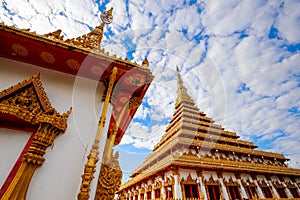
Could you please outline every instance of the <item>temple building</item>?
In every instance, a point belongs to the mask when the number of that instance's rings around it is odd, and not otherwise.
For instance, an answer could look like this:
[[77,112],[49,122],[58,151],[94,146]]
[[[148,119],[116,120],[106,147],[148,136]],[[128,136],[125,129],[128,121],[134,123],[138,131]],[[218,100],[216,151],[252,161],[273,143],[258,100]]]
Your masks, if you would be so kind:
[[147,58],[140,64],[109,54],[100,46],[105,25],[112,22],[112,8],[101,15],[102,23],[90,32],[79,37],[65,40],[61,34],[61,29],[41,36],[27,29],[21,29],[0,23],[0,156],[0,200],[18,200],[22,199],[39,200],[62,200],[113,199],[115,192],[121,184],[122,173],[119,166],[117,153],[113,154],[113,147],[119,144],[131,120],[139,106],[153,78],[148,66]]
[[294,169],[287,166],[286,161],[290,160],[281,154],[264,151],[260,150],[256,150],[257,146],[251,142],[240,140],[238,134],[226,130],[214,122],[212,118],[207,117],[205,113],[199,110],[192,99],[188,94],[178,71],[178,88],[174,114],[161,139],[155,146],[152,152],[139,167],[132,172],[131,179],[122,185],[118,191],[119,199],[131,200],[160,199],[194,199],[217,200],[222,199],[226,200],[245,199],[300,199],[300,169]]

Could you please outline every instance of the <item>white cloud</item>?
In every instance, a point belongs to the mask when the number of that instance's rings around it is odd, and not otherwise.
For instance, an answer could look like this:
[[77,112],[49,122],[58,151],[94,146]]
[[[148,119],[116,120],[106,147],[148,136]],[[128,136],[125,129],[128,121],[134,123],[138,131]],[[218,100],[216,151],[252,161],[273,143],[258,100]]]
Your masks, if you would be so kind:
[[300,39],[300,29],[299,31],[300,15],[299,11],[300,7],[300,2],[298,1],[284,1],[284,3],[282,3],[283,7],[280,12],[278,18],[278,20],[275,25],[279,30],[279,35],[290,43],[299,43]]

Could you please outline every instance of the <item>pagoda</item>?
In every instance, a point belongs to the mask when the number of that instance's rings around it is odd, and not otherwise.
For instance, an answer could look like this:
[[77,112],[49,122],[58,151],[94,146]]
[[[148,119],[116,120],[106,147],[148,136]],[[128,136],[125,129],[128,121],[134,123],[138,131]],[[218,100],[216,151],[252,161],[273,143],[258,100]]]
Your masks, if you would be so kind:
[[178,76],[178,88],[174,114],[161,139],[155,146],[152,152],[139,167],[132,172],[131,179],[121,186],[118,193],[119,199],[134,200],[157,199],[195,199],[216,200],[223,199],[227,200],[240,199],[282,199],[287,198],[300,199],[300,169],[289,168],[286,163],[289,159],[281,154],[258,150],[256,145],[251,142],[241,140],[235,132],[225,130],[222,126],[215,123],[213,119],[206,116],[206,114],[198,109],[193,100],[189,95],[184,85],[177,66]]

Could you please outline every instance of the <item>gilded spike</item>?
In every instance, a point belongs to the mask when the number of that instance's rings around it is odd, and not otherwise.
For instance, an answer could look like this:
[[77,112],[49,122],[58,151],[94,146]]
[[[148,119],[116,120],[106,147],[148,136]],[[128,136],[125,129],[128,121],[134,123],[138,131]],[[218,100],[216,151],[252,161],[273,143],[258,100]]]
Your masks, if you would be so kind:
[[176,70],[178,73],[178,82],[177,97],[175,105],[176,108],[180,103],[182,103],[183,101],[186,102],[190,103],[194,105],[196,104],[194,102],[187,92],[187,90],[183,84],[182,77],[181,79],[180,71],[178,66],[176,66]]

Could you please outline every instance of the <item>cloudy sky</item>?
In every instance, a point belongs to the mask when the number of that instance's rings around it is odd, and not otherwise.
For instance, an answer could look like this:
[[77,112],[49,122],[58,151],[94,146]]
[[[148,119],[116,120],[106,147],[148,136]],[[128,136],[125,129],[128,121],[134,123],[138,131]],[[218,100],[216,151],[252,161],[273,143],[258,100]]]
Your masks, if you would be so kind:
[[203,111],[228,130],[235,131],[245,140],[253,141],[261,149],[282,153],[291,159],[289,164],[294,167],[300,168],[300,122],[300,11],[300,1],[294,0],[283,1],[279,0],[264,1],[260,0],[221,0],[217,1],[195,0],[176,1],[140,0],[126,1],[120,0],[104,1],[82,0],[64,0],[60,1],[44,0],[10,0],[1,2],[0,13],[0,20],[9,25],[14,25],[20,28],[29,28],[41,34],[61,29],[66,38],[76,37],[86,33],[101,23],[99,16],[101,12],[113,6],[113,23],[105,26],[105,35],[101,46],[111,53],[141,63],[146,56],[150,63],[150,68],[155,78],[147,93],[143,102],[121,143],[117,148],[120,152],[121,163],[126,180],[131,171],[140,164],[162,135],[173,113],[177,82],[176,65],[180,68],[184,83],[199,109]]

